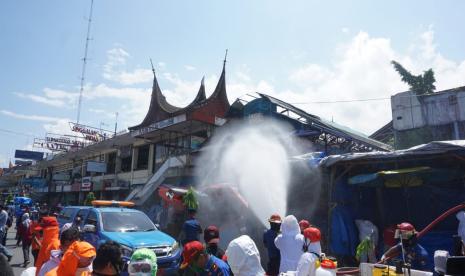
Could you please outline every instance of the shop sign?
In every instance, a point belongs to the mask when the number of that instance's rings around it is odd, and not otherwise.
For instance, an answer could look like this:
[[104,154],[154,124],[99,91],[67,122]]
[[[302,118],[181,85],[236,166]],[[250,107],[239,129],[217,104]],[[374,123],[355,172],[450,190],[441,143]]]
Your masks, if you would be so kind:
[[92,186],[91,177],[83,177],[82,180],[81,187],[81,191],[91,191]]
[[71,127],[71,131],[83,134],[83,138],[86,140],[94,142],[98,142],[107,139],[107,137],[111,137],[112,133],[112,132],[105,130],[95,128],[79,124],[77,124],[70,122]]
[[186,121],[186,114],[182,114],[177,116],[173,117],[157,122],[153,123],[150,125],[131,132],[131,135],[134,137],[149,133],[157,130],[161,129]]
[[23,150],[16,150],[15,153],[15,158],[31,160],[39,161],[43,159],[43,157],[44,153],[42,152],[33,151]]
[[86,168],[87,172],[91,172],[106,173],[107,171],[107,165],[105,162],[87,161],[87,165]]

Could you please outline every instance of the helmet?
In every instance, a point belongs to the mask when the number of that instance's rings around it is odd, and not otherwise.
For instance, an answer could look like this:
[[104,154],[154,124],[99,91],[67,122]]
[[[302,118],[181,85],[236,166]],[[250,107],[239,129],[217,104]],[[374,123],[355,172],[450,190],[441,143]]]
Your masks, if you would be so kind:
[[309,228],[311,226],[309,222],[310,221],[305,220],[301,220],[299,223],[299,226],[302,232],[307,228]]
[[269,218],[269,222],[272,223],[282,223],[282,220],[279,214],[274,214]]
[[414,226],[411,223],[405,222],[402,223],[397,225],[395,234],[395,238],[400,239],[398,238],[405,239],[409,239],[417,233]]
[[321,233],[319,229],[314,227],[309,227],[305,229],[303,233],[304,237],[308,239],[311,243],[315,242],[319,242],[321,239]]

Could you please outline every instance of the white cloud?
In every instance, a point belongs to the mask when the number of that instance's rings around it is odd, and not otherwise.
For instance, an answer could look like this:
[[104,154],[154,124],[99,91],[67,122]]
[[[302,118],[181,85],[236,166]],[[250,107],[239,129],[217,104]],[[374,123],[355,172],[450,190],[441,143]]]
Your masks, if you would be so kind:
[[344,27],[340,30],[345,34],[349,34],[350,30],[348,29],[350,28]]
[[[456,87],[464,84],[463,76],[465,75],[465,61],[458,63],[444,58],[437,50],[434,44],[434,32],[430,29],[419,36],[419,40],[415,41],[410,49],[410,54],[403,54],[393,49],[389,39],[371,37],[365,32],[360,32],[351,39],[351,41],[337,48],[332,66],[323,66],[313,63],[307,64],[291,73],[289,79],[299,88],[280,92],[277,96],[290,102],[334,101],[358,99],[381,98],[387,98],[396,93],[407,90],[408,86],[402,82],[390,64],[390,60],[397,60],[415,73],[419,73],[432,67],[435,72],[438,90]],[[317,103],[298,106],[313,114],[326,118],[333,118],[337,122],[369,134],[378,129],[392,118],[389,99],[384,101],[376,101],[324,104]]]
[[77,133],[72,131],[69,122],[72,120],[68,119],[61,119],[45,124],[44,123],[43,127],[47,133],[52,133],[64,135],[73,135],[73,136],[77,135]]
[[184,65],[184,68],[189,71],[193,71],[196,70],[196,67],[195,67],[191,65]]
[[5,110],[0,110],[0,113],[4,115],[18,119],[27,120],[37,121],[46,122],[56,122],[62,120],[68,120],[62,118],[52,117],[37,115],[28,115],[17,113],[11,111]]
[[107,51],[107,63],[103,67],[103,77],[108,80],[109,80],[125,85],[130,85],[148,82],[153,79],[153,75],[150,69],[137,68],[132,71],[126,71],[125,66],[126,68],[127,59],[131,57],[128,52],[121,48],[114,48]]
[[161,69],[165,69],[166,67],[166,63],[164,62],[158,62],[158,67]]
[[62,108],[65,107],[70,107],[75,108],[76,104],[79,94],[71,92],[66,92],[59,90],[47,88],[43,88],[43,95],[30,94],[15,92],[14,94],[19,97],[33,101],[39,103],[45,104],[50,106]]
[[61,100],[57,99],[53,99],[46,97],[33,94],[27,94],[16,92],[18,93],[13,93],[18,97],[31,100],[35,102],[44,104],[56,107],[63,107],[65,104],[65,102]]

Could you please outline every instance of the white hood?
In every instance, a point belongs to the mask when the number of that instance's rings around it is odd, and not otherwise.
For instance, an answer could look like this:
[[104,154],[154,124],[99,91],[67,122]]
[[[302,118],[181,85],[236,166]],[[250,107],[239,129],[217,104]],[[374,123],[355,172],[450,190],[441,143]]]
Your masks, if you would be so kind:
[[275,246],[279,249],[281,254],[280,271],[281,272],[295,271],[297,268],[298,262],[300,258],[303,253],[304,239],[303,235],[300,232],[300,228],[298,224],[297,219],[292,215],[291,215],[284,218],[281,228],[282,233],[277,236],[275,240]]
[[458,231],[458,235],[461,237],[462,241],[464,241],[465,243],[465,212],[463,211],[461,211],[456,214],[456,217],[459,221]]
[[282,223],[281,227],[281,231],[283,236],[294,236],[301,233],[300,228],[297,220],[295,216],[291,215],[286,217],[285,217]]
[[265,275],[265,272],[261,266],[260,261],[260,255],[258,250],[254,242],[248,235],[243,235],[231,241],[228,246],[226,251],[226,255],[228,259],[228,262],[232,271],[235,276],[261,276]]

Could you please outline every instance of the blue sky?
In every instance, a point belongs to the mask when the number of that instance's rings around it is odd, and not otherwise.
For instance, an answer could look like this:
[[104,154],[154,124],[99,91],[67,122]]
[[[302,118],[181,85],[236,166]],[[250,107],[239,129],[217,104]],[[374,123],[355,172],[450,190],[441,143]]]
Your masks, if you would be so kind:
[[[225,48],[229,49],[227,68],[228,90],[230,101],[247,93],[258,91],[270,94],[293,103],[310,112],[349,126],[368,134],[385,124],[390,118],[390,100],[366,102],[320,104],[314,102],[354,99],[383,98],[406,89],[390,66],[388,60],[397,59],[416,73],[433,67],[438,78],[438,90],[465,85],[465,31],[462,26],[465,1],[455,1],[358,1],[145,1],[95,0],[93,21],[81,122],[96,126],[102,123],[113,126],[118,111],[120,130],[141,121],[148,107],[152,79],[149,58],[153,58],[161,87],[170,102],[180,105],[190,102],[195,95],[202,76],[206,76],[207,94],[212,92],[221,68]],[[77,98],[89,7],[90,1],[80,0],[62,1],[1,1],[0,6],[0,58],[1,62],[0,87],[0,166],[5,166],[16,149],[30,148],[34,137],[43,137],[46,132],[69,132],[68,122],[76,119]],[[20,133],[13,134],[4,130]]]

